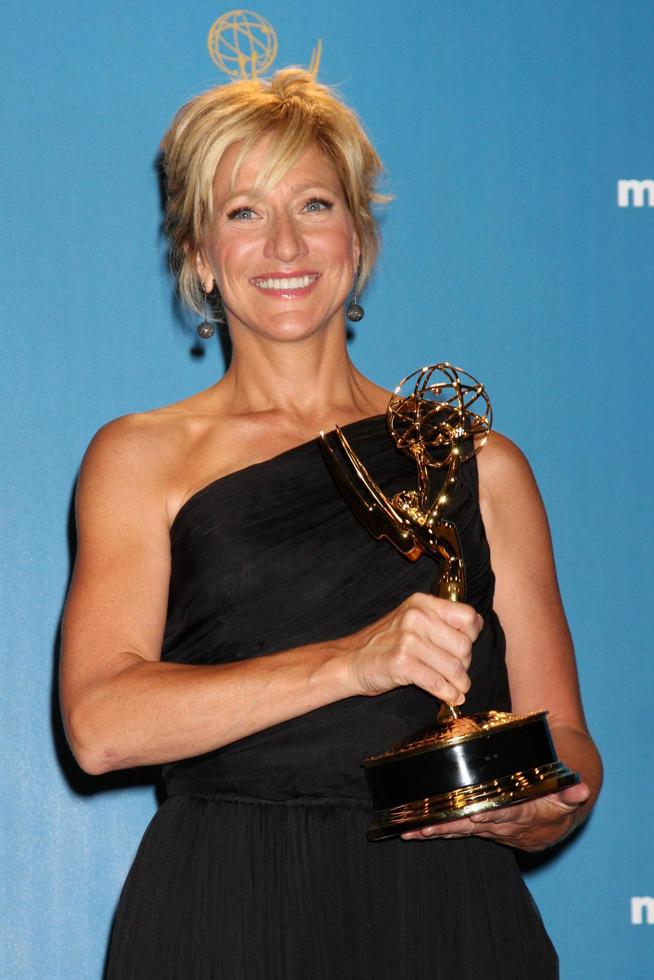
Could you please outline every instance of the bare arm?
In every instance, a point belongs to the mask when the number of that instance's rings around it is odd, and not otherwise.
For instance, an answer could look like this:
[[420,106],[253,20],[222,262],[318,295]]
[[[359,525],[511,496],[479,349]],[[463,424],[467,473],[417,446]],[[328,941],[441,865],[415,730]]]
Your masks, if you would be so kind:
[[171,521],[169,480],[171,444],[147,418],[129,417],[110,424],[98,433],[85,456],[77,492],[78,555],[64,617],[61,681],[62,710],[70,743],[81,766],[91,773],[174,760],[200,754],[342,698],[359,694],[374,695],[411,682],[453,702],[461,702],[470,684],[467,672],[471,646],[482,624],[471,607],[452,608],[446,601],[418,594],[374,625],[333,643],[315,644],[239,663],[211,666],[162,663],[160,656],[166,614],[170,568],[169,528]]
[[552,734],[560,760],[582,776],[582,784],[542,799],[433,828],[407,836],[461,836],[472,833],[493,838],[527,850],[539,850],[566,835],[588,815],[600,790],[602,775],[601,762],[586,725],[581,702],[573,646],[559,594],[548,523],[538,488],[526,459],[512,442],[495,433],[479,456],[480,502],[496,579],[495,606],[507,639],[506,657],[513,710],[518,715],[547,708]]
[[507,661],[513,710],[521,714],[546,708],[549,712],[549,723],[559,756],[570,768],[580,773],[590,789],[590,796],[577,815],[578,820],[590,811],[600,789],[602,777],[601,761],[587,728],[580,695],[573,645],[560,596],[547,517],[537,486],[527,460],[513,443],[500,436],[494,440],[493,451],[480,469],[480,482],[488,484],[489,492],[482,497],[483,515],[491,549],[493,567],[497,578],[495,606],[507,636]]

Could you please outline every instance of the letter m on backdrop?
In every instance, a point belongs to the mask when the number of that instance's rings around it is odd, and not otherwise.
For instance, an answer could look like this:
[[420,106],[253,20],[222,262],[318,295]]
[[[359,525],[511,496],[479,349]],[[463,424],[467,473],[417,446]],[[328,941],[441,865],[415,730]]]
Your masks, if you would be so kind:
[[646,199],[648,207],[654,207],[654,180],[649,179],[639,180],[632,179],[630,180],[618,180],[617,185],[617,202],[619,207],[626,207],[630,206],[639,207],[643,207]]
[[645,896],[646,897],[631,897],[631,924],[638,925],[645,923],[649,925],[654,925],[654,898]]

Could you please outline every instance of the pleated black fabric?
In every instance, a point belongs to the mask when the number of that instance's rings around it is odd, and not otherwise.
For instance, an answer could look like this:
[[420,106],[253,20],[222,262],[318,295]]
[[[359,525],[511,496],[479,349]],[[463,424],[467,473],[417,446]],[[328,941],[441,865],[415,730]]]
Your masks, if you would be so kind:
[[[510,849],[479,839],[368,843],[364,834],[372,812],[360,759],[433,722],[437,705],[426,693],[409,686],[372,699],[353,696],[203,755],[163,767],[168,798],[150,823],[124,888],[114,926],[108,969],[109,980],[156,977],[165,980],[329,980],[370,977],[392,980],[516,980],[523,977],[546,980],[557,977],[557,958]],[[384,615],[415,591],[429,591],[437,568],[429,557],[410,564],[386,542],[376,542],[352,515],[332,483],[315,440],[211,483],[183,505],[171,529],[172,572],[163,660],[210,665],[241,660],[349,634]],[[467,600],[484,616],[484,628],[474,647],[468,709],[510,708],[502,630],[492,608],[494,580],[478,502],[476,462],[466,462],[449,515],[460,531],[468,578]],[[348,438],[387,493],[415,484],[415,465],[394,449],[382,415],[347,426]]]

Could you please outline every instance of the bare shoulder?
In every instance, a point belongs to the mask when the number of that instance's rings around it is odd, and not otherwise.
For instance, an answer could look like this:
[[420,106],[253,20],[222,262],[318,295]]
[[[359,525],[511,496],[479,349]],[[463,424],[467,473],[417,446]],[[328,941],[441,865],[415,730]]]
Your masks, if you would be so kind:
[[151,504],[157,516],[164,514],[169,527],[184,499],[213,475],[213,468],[224,453],[228,431],[223,404],[214,387],[185,399],[150,411],[122,416],[104,425],[93,437],[85,455],[78,484],[78,499],[85,500],[89,495],[97,502],[106,501],[108,493],[112,493],[115,500],[122,498],[132,511],[140,499],[144,507]]
[[519,447],[509,438],[497,432],[492,432],[486,444],[477,455],[479,478],[479,497],[482,514],[488,530],[492,530],[493,525],[503,520],[512,521],[528,514],[535,516],[544,514],[542,500],[529,461]]
[[102,465],[113,460],[126,462],[132,457],[151,447],[156,440],[161,426],[157,424],[156,413],[145,412],[121,416],[106,423],[96,432],[90,442],[84,458],[84,466]]
[[480,474],[484,476],[490,482],[520,479],[521,476],[532,475],[529,463],[525,455],[515,442],[499,432],[493,431],[489,436],[487,442],[479,452],[477,457]]
[[80,473],[77,492],[78,508],[87,506],[102,510],[114,503],[121,502],[133,509],[140,501],[151,506],[156,514],[165,515],[167,505],[167,492],[170,476],[184,444],[184,414],[166,409],[158,409],[150,412],[129,414],[107,422],[93,437],[85,454]]
[[194,421],[198,416],[206,413],[205,403],[207,399],[207,392],[201,392],[186,399],[147,411],[123,415],[103,425],[91,440],[85,458],[85,463],[108,462],[126,463],[160,459],[162,452],[166,459],[192,430]]
[[117,472],[124,476],[130,475],[136,478],[152,469],[160,469],[162,461],[162,452],[165,459],[170,441],[170,427],[156,411],[122,416],[107,423],[96,432],[85,453],[80,476],[81,480],[107,479],[112,473]]
[[77,549],[73,576],[67,601],[63,629],[65,655],[62,681],[68,692],[86,681],[96,669],[101,673],[106,666],[134,653],[148,660],[159,659],[170,573],[170,549],[166,489],[170,435],[166,421],[155,412],[123,416],[106,424],[93,437],[84,458],[77,485],[76,500]]

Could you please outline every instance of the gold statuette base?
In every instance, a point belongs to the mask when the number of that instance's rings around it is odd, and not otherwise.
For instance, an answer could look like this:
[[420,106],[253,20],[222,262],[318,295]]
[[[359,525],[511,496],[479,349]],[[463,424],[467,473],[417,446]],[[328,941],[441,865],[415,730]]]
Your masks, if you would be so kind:
[[376,811],[374,820],[367,832],[367,838],[374,842],[425,826],[454,820],[474,814],[519,803],[558,791],[579,781],[578,775],[558,761],[553,763],[484,783],[460,788],[448,793],[419,800],[389,809]]

